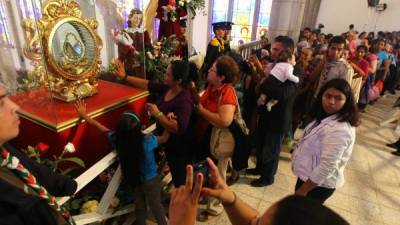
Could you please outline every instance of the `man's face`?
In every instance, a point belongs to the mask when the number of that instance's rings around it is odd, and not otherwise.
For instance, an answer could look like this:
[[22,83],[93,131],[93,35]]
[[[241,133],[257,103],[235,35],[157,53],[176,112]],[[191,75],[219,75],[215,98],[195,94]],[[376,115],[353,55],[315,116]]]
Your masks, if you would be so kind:
[[338,60],[341,56],[343,52],[344,46],[344,44],[340,43],[332,43],[330,47],[328,48],[328,52],[327,56],[329,60]]
[[19,107],[14,102],[9,99],[7,95],[6,90],[4,87],[0,87],[0,143],[4,143],[16,137],[19,133],[19,124],[20,122],[19,117],[17,114],[17,110],[19,110]]
[[303,32],[303,36],[306,36],[304,37],[309,38],[311,34],[311,32],[307,30],[304,30]]
[[279,55],[282,51],[284,49],[284,45],[283,47],[282,43],[278,42],[274,42],[271,46],[271,56],[270,56],[273,61],[276,61],[274,60],[278,59]]
[[222,29],[219,28],[215,30],[215,35],[219,38],[223,38],[225,35],[225,31],[226,30]]

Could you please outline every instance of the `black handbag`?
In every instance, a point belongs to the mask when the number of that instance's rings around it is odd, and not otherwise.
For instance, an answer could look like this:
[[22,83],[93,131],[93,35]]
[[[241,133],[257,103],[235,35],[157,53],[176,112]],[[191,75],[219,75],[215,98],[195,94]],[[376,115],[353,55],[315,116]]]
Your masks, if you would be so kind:
[[251,152],[252,146],[249,133],[249,129],[247,128],[246,124],[241,115],[239,102],[236,95],[237,105],[237,109],[235,113],[234,119],[229,127],[229,129],[235,141],[235,145],[232,157],[232,164],[234,169],[238,171],[248,168],[248,161]]

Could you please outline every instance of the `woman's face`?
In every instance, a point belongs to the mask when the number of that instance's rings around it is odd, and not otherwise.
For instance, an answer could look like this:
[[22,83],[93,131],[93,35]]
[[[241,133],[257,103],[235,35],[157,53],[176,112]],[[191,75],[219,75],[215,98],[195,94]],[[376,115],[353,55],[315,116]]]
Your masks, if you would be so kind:
[[215,62],[212,67],[208,70],[208,76],[207,78],[208,82],[214,86],[220,86],[218,85],[222,84],[222,82],[224,78],[225,77],[221,77],[217,75],[217,71],[216,64]]
[[304,49],[301,51],[300,60],[302,61],[306,61],[308,62],[312,60],[312,56],[313,52],[312,53],[311,49]]
[[133,28],[137,28],[140,27],[141,23],[140,25],[142,18],[142,14],[133,14],[129,19],[131,27]]
[[322,98],[322,106],[325,112],[329,115],[335,114],[341,110],[346,102],[346,96],[340,91],[334,88],[329,88],[323,93]]
[[165,84],[170,87],[172,87],[177,84],[176,83],[173,78],[172,67],[170,64],[167,68],[164,80],[164,84]]
[[365,57],[366,53],[364,49],[360,48],[359,50],[358,48],[356,55],[357,53],[357,58],[359,59],[363,59]]

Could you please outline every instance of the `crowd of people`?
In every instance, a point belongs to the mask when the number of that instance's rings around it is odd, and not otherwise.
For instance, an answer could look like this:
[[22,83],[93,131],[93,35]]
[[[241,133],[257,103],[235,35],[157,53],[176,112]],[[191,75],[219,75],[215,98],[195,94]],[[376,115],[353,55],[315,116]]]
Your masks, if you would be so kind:
[[[169,225],[194,224],[196,220],[205,221],[226,211],[232,224],[349,224],[342,218],[322,204],[344,183],[344,169],[351,156],[356,137],[356,128],[359,124],[359,113],[386,93],[394,94],[398,87],[399,55],[398,33],[378,32],[376,39],[373,32],[357,34],[353,29],[341,35],[336,36],[304,28],[297,44],[288,36],[277,36],[271,44],[266,37],[262,37],[262,45],[247,60],[229,47],[229,35],[232,23],[214,23],[215,36],[209,44],[205,64],[201,69],[184,60],[172,61],[168,66],[163,84],[132,75],[121,60],[116,61],[117,68],[115,75],[128,84],[149,91],[157,100],[146,105],[148,111],[157,124],[157,130],[150,134],[143,134],[140,116],[132,111],[126,111],[121,115],[115,128],[108,128],[87,116],[85,103],[81,100],[76,103],[77,113],[91,125],[103,132],[117,152],[124,177],[131,187],[135,196],[137,224],[145,224],[145,214],[148,202],[158,224],[167,224],[166,213],[161,203],[160,192],[160,183],[154,151],[161,146],[164,150],[175,188],[171,194],[169,212]],[[18,108],[7,96],[4,87],[0,87],[0,120],[1,164],[0,171],[8,180],[0,179],[1,203],[0,224],[73,224],[71,217],[54,202],[54,196],[74,194],[77,186],[76,182],[46,169],[5,144],[18,134]],[[247,165],[248,157],[253,150],[256,160],[256,168],[246,168],[246,173],[259,176],[249,184],[254,187],[268,186],[274,183],[279,161],[279,156],[284,139],[291,139],[298,127],[305,130],[292,151],[292,169],[297,179],[292,195],[277,202],[261,215],[236,196],[228,187],[240,179],[243,162]],[[242,118],[247,125],[243,132],[252,144],[240,159],[233,157],[240,149],[232,147],[232,141],[238,144],[237,135],[232,135],[232,125]],[[38,183],[32,184],[19,171],[18,162],[26,167]],[[201,213],[197,213],[199,201],[203,201],[208,205]],[[200,173],[192,170],[200,163],[207,168]],[[399,155],[400,140],[390,145],[398,150],[393,154]],[[202,91],[195,83],[201,79],[206,86]],[[226,175],[230,164],[230,176]]]

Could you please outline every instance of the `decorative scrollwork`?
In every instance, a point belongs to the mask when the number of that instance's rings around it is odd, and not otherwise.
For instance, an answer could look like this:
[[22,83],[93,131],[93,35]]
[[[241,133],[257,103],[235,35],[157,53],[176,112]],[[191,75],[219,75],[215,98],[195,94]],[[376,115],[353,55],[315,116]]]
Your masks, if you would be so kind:
[[48,86],[53,93],[54,97],[68,102],[80,98],[93,95],[97,93],[97,79],[101,64],[100,55],[100,51],[102,47],[102,42],[96,31],[97,25],[97,21],[93,19],[81,18],[82,13],[79,4],[73,0],[47,0],[44,4],[42,10],[42,17],[39,21],[29,20],[23,21],[22,26],[25,32],[26,44],[24,47],[24,53],[31,61],[35,68],[31,73],[35,76],[42,86]]

